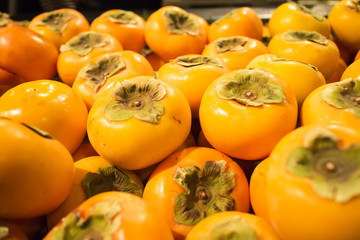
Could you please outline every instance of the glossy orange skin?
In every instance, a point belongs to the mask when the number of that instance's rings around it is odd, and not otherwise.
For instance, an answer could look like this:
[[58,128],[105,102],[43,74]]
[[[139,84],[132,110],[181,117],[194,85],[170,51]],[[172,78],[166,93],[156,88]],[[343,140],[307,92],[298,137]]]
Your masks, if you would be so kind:
[[[298,128],[283,138],[277,145],[270,156],[258,165],[253,174],[250,181],[250,193],[251,201],[255,214],[267,220],[273,227],[282,239],[301,240],[299,239],[320,240],[359,239],[360,233],[357,224],[360,218],[360,214],[357,210],[360,204],[360,198],[358,196],[344,203],[337,203],[331,200],[322,198],[315,194],[308,179],[302,178],[295,175],[285,169],[285,163],[289,155],[296,147],[303,146],[304,138],[309,131],[320,126],[317,125],[311,125]],[[345,148],[356,142],[360,142],[360,136],[357,132],[343,126],[337,125],[329,125],[324,127],[337,135],[342,141],[340,146]]]
[[322,98],[321,93],[326,88],[337,85],[337,82],[327,84],[316,89],[305,99],[303,106],[301,110],[300,120],[302,125],[309,125],[313,124],[324,125],[328,125],[332,124],[344,126],[350,128],[352,128],[360,134],[360,119],[353,114],[348,110],[334,107],[325,102]]
[[16,26],[12,26],[10,27],[6,27],[0,28],[0,38],[2,39],[0,42],[0,68],[6,71],[14,74],[28,81],[43,79],[52,79],[57,73],[56,65],[59,53],[55,45],[50,40],[28,28]]
[[[118,81],[122,79],[126,79],[142,75],[153,76],[153,69],[150,63],[140,54],[133,51],[125,50],[121,51],[112,53],[115,54],[125,63],[125,67],[107,79],[105,84],[101,88],[96,91],[86,83],[86,79],[83,78],[78,74],[72,86],[75,92],[82,98],[86,105],[89,111],[93,104],[97,94],[107,89],[111,86],[114,81]],[[91,60],[89,63],[95,63],[98,58],[105,55],[99,55]]]
[[93,20],[90,26],[90,30],[97,32],[102,32],[110,34],[116,38],[121,44],[125,50],[130,50],[139,53],[141,52],[145,45],[145,20],[138,14],[134,13],[134,17],[137,23],[131,24],[118,23],[110,21],[106,15],[109,14],[116,13],[119,9],[112,9],[102,13],[102,14]]
[[340,56],[339,50],[335,43],[332,40],[328,39],[328,45],[323,45],[319,44],[309,41],[305,40],[297,41],[289,41],[284,38],[284,33],[272,37],[269,43],[268,48],[269,53],[277,55],[278,57],[282,57],[302,62],[311,64],[318,68],[319,71],[327,78],[334,72],[338,64]]
[[170,227],[176,239],[184,239],[194,226],[179,224],[174,221],[174,203],[175,197],[185,190],[177,183],[173,179],[178,167],[186,167],[197,166],[202,172],[203,164],[208,161],[212,161],[225,160],[227,164],[226,171],[233,170],[235,178],[235,186],[230,195],[235,200],[234,211],[248,212],[250,204],[249,200],[248,183],[244,173],[240,167],[229,157],[215,149],[202,147],[191,147],[174,153],[161,162],[150,177],[144,189],[143,199],[152,204],[165,219]]
[[58,140],[72,153],[81,145],[86,133],[87,110],[85,105],[81,99],[70,87],[63,83],[52,80],[38,80],[21,84],[7,91],[0,99],[0,116],[14,119],[32,125],[50,133],[54,138]]
[[153,52],[147,55],[144,55],[147,60],[148,60],[152,67],[154,71],[158,71],[162,65],[163,65],[168,62],[159,57],[160,56]]
[[331,9],[328,16],[332,29],[332,34],[345,46],[356,51],[360,48],[360,34],[358,30],[358,26],[360,26],[360,11],[356,10],[356,5],[350,0],[343,0],[337,2]]
[[215,88],[216,83],[221,79],[227,78],[231,74],[233,74],[237,71],[233,71],[221,76],[210,85],[204,94],[200,105],[199,116],[202,130],[209,143],[216,149],[232,157],[247,160],[256,160],[261,159],[267,156],[278,141],[286,134],[295,128],[297,117],[298,107],[295,93],[286,82],[276,75],[270,74],[269,82],[273,81],[279,83],[282,87],[286,98],[282,103],[272,104],[265,104],[260,107],[245,106],[233,100],[225,100],[218,97]]
[[338,65],[334,72],[326,79],[326,83],[331,83],[340,81],[341,78],[344,72],[348,66],[347,65],[345,61],[341,58],[340,57]]
[[168,61],[182,55],[191,54],[200,54],[207,42],[207,31],[208,25],[206,21],[201,17],[194,14],[190,13],[189,14],[194,17],[199,28],[199,35],[196,36],[188,34],[172,34],[168,32],[166,25],[166,20],[164,16],[165,12],[169,9],[177,11],[181,13],[187,12],[183,9],[175,6],[164,6],[156,11],[150,15],[145,24],[145,39],[147,44],[158,56],[166,61]]
[[360,50],[359,50],[356,55],[354,59],[354,61],[356,61],[360,59]]
[[[164,220],[155,210],[151,205],[139,197],[128,193],[120,192],[105,192],[91,197],[72,211],[81,211],[84,218],[90,215],[92,209],[96,204],[104,202],[112,202],[118,204],[121,208],[120,213],[121,219],[121,223],[120,225],[111,236],[111,240],[133,239],[156,240],[162,239],[163,240],[172,240],[173,237],[169,228]],[[45,236],[44,240],[51,240],[54,228]],[[59,223],[56,227],[61,225],[63,223]]]
[[[172,85],[179,89],[186,97],[190,105],[193,118],[198,118],[200,102],[204,92],[213,80],[220,76],[229,71],[225,64],[222,64],[222,67],[210,64],[203,64],[190,67],[186,67],[181,65],[176,62],[170,62],[163,65],[158,71],[158,75],[163,81]],[[184,55],[191,57],[197,55]]]
[[241,50],[237,50],[222,52],[217,52],[215,42],[210,43],[203,49],[202,55],[216,57],[222,60],[230,71],[240,69],[244,69],[251,60],[257,56],[268,53],[267,47],[261,41],[254,39],[248,38],[248,40]]
[[236,13],[234,17],[224,19],[218,22],[214,22],[209,26],[208,33],[208,38],[210,43],[217,39],[223,37],[228,37],[240,35],[240,36],[244,36],[255,39],[261,41],[262,37],[263,29],[263,23],[261,19],[258,15],[252,8],[246,7],[241,7],[236,9]]
[[13,87],[26,81],[26,80],[16,75],[6,71],[0,68],[0,96],[8,90]]
[[297,3],[293,2],[286,2],[277,7],[271,16],[269,20],[269,28],[271,37],[277,35],[275,34],[280,34],[289,30],[300,30],[315,31],[323,35],[328,38],[330,36],[331,28],[329,20],[325,17],[320,21],[315,18],[310,14],[304,12],[298,9],[297,8]]
[[210,236],[210,231],[219,225],[224,224],[230,221],[240,218],[244,219],[247,225],[254,231],[256,235],[258,240],[281,240],[277,234],[268,222],[261,218],[253,214],[246,213],[233,211],[229,211],[227,212],[222,212],[209,216],[201,221],[196,225],[194,227],[189,233],[185,239],[188,240],[192,240],[205,239]]
[[[104,111],[105,106],[112,100],[111,94],[116,84],[115,84],[107,90],[98,95],[89,113],[88,120],[87,131],[90,142],[96,151],[104,158],[113,164],[124,169],[137,170],[150,166],[164,159],[179,147],[189,135],[191,126],[191,112],[189,104],[185,96],[176,88],[169,84],[164,83],[166,90],[166,94],[161,101],[165,109],[163,114],[156,124],[142,121],[134,117],[124,121],[111,121],[106,118]],[[136,79],[141,80],[149,79],[149,76],[138,76],[127,80],[132,80]],[[168,136],[170,130],[172,137]]]
[[5,220],[0,220],[0,227],[7,227],[9,232],[7,236],[0,238],[3,240],[28,240],[28,238],[24,232],[15,224],[12,223]]
[[[58,50],[61,45],[65,43],[73,37],[80,33],[84,31],[88,31],[90,27],[89,22],[83,14],[77,10],[68,8],[57,9],[49,12],[43,12],[35,16],[30,22],[28,28],[42,35],[53,42]],[[52,13],[61,13],[63,12],[67,12],[71,15],[72,19],[68,21],[68,25],[64,31],[60,34],[51,30],[46,26],[42,25],[38,25],[37,22],[42,20],[47,14]]]
[[30,218],[43,215],[51,211],[61,204],[70,192],[71,184],[74,174],[73,160],[69,152],[59,141],[42,137],[17,121],[6,118],[0,118],[0,132],[2,148],[2,153],[0,157],[0,182],[1,186],[0,193],[2,197],[0,199],[0,218]]
[[341,77],[340,81],[349,78],[360,78],[360,61],[358,60],[357,60],[352,63],[346,68],[341,76]]
[[271,59],[272,55],[268,54],[264,54],[254,58],[247,66],[247,68],[256,68],[268,71],[280,77],[288,83],[295,93],[298,103],[298,107],[301,108],[301,106],[306,97],[315,89],[320,86],[326,84],[326,81],[324,77],[321,72],[309,65],[304,63],[290,60],[288,61],[275,61]]
[[72,86],[80,70],[85,66],[92,61],[92,59],[97,57],[106,53],[114,52],[123,50],[123,48],[116,38],[109,34],[105,33],[100,34],[103,35],[107,42],[105,46],[93,48],[87,55],[81,56],[77,54],[72,51],[66,51],[60,52],[57,62],[57,69],[60,79],[65,83],[70,86]]
[[98,154],[89,142],[83,142],[79,147],[72,155],[74,162],[75,162],[83,158],[93,156],[98,156]]
[[[86,157],[74,163],[75,173],[73,184],[72,188],[70,193],[60,206],[46,216],[47,218],[47,225],[49,229],[53,228],[59,221],[75,208],[81,204],[87,199],[81,183],[87,173],[91,172],[94,173],[98,173],[99,168],[111,166],[111,164],[100,156],[89,156],[91,157]],[[120,170],[129,177],[131,181],[143,189],[143,185],[141,181],[137,175],[131,171],[122,169]]]

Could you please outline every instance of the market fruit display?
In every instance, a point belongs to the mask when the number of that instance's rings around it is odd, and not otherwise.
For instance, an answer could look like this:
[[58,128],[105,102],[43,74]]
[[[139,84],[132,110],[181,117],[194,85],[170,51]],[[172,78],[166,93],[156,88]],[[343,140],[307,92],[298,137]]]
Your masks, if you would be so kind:
[[359,219],[360,103],[360,51],[358,43],[359,0],[343,0],[332,3],[327,13],[293,2],[280,3],[266,19],[259,17],[258,10],[249,6],[235,7],[222,15],[205,19],[193,9],[170,5],[142,12],[125,9],[107,9],[89,17],[88,12],[65,8],[35,14],[32,19],[14,19],[10,13],[0,13],[0,239],[55,240],[116,239],[143,240],[217,240],[221,239],[346,240],[360,239]]

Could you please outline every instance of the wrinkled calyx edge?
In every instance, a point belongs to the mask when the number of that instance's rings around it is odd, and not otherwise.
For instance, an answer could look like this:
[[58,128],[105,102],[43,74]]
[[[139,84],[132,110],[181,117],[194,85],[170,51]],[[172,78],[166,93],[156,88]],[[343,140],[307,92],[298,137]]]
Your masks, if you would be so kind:
[[329,43],[328,39],[324,36],[317,32],[313,31],[307,31],[305,30],[299,31],[290,30],[286,32],[285,31],[284,36],[285,40],[290,41],[309,41],[322,45],[328,45]]
[[164,13],[165,18],[166,20],[166,24],[168,32],[172,34],[188,34],[194,36],[198,36],[200,33],[199,25],[196,20],[195,17],[187,12],[181,12],[177,10],[173,9],[167,9]]

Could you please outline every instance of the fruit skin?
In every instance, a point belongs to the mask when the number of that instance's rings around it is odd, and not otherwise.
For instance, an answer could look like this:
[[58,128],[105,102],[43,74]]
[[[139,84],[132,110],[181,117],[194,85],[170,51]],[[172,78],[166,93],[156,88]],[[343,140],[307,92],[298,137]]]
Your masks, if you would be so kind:
[[57,74],[57,68],[56,66],[59,53],[55,45],[45,37],[28,28],[16,26],[12,26],[10,27],[4,27],[0,28],[0,37],[3,41],[0,41],[0,68],[8,72],[19,76],[27,81],[31,81],[41,79],[52,79]]
[[[262,217],[268,221],[279,235],[281,239],[308,239],[315,240],[358,239],[360,234],[357,224],[360,218],[360,213],[355,209],[358,209],[360,202],[359,196],[355,197],[350,201],[343,203],[337,203],[331,200],[322,198],[316,195],[310,184],[309,179],[305,179],[295,175],[285,169],[285,163],[289,155],[295,148],[303,145],[305,135],[310,131],[320,127],[319,125],[307,125],[309,126],[300,127],[290,133],[281,139],[268,158],[262,161],[255,169],[250,181],[250,195],[253,208],[256,215]],[[360,138],[358,132],[340,125],[328,125],[326,126],[321,126],[338,136],[341,140],[340,147],[346,148],[355,143],[359,143]]]
[[45,79],[22,83],[9,90],[0,97],[0,116],[10,118],[36,127],[42,130],[49,132],[53,137],[61,142],[68,149],[70,153],[74,153],[84,139],[86,132],[86,123],[88,114],[85,104],[77,94],[67,85],[61,82]]
[[352,63],[346,68],[341,76],[340,81],[344,80],[348,78],[360,78],[360,60],[357,60]]
[[54,209],[62,203],[70,192],[72,182],[74,175],[74,169],[72,157],[68,150],[57,140],[44,137],[17,121],[2,117],[0,120],[1,151],[0,162],[0,193],[2,197],[0,199],[0,218],[6,218],[13,219],[37,217],[46,214]]
[[15,224],[5,220],[0,220],[0,227],[5,227],[9,230],[8,235],[5,236],[0,239],[4,240],[28,240],[28,238],[24,232],[22,231],[20,227]]

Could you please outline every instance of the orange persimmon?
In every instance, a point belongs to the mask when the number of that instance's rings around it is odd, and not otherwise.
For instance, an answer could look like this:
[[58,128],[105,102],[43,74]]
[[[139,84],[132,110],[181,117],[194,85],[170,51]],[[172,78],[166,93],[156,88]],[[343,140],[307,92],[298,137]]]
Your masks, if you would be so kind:
[[360,78],[360,60],[357,60],[352,63],[346,68],[341,76],[340,81],[345,80],[343,79],[354,78]]

